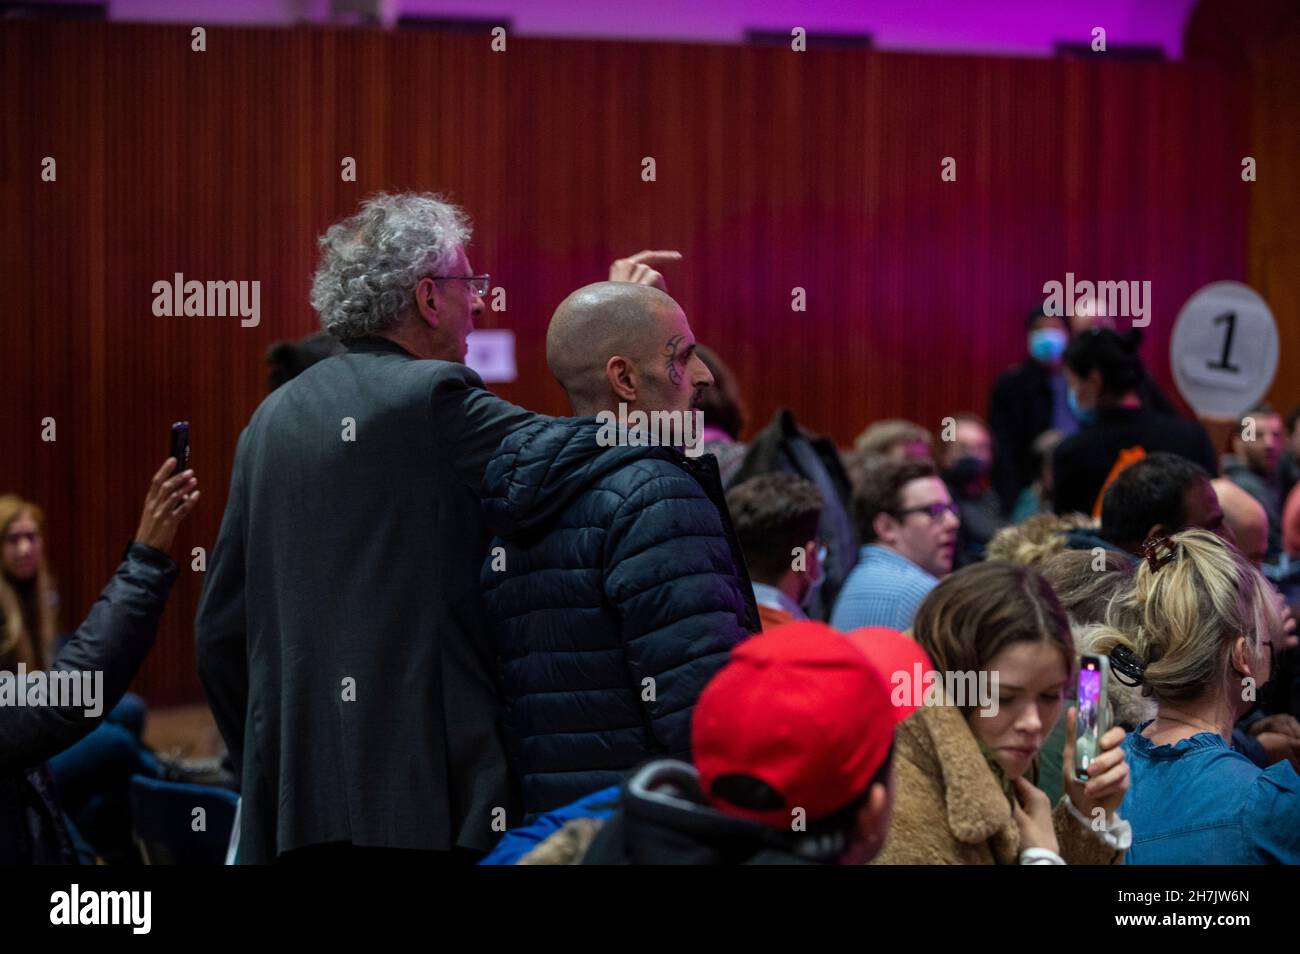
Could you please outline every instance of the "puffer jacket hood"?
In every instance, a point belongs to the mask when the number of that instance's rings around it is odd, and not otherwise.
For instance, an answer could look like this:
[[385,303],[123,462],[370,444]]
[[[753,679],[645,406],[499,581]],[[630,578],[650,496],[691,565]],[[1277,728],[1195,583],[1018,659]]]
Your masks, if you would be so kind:
[[809,864],[828,863],[833,859],[825,853],[825,845],[813,837],[799,839],[752,821],[726,815],[710,805],[700,788],[698,774],[693,765],[675,760],[657,760],[642,767],[629,779],[623,792],[620,812],[605,825],[583,860],[585,864],[626,863],[636,865],[680,864],[701,865],[761,864]]
[[682,456],[675,449],[662,446],[601,446],[596,439],[601,426],[594,417],[545,419],[525,427],[506,438],[487,469],[482,488],[483,511],[491,533],[507,540],[547,523],[593,483],[636,460],[656,457],[668,460]]

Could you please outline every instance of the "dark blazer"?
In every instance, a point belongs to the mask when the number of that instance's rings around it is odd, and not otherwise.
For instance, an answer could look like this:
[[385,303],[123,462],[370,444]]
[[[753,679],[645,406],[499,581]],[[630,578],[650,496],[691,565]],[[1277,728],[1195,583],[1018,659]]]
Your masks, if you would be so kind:
[[487,393],[476,373],[461,364],[416,359],[384,338],[351,342],[348,352],[316,364],[265,398],[239,439],[228,502],[196,620],[199,672],[220,729],[242,771],[240,862],[266,863],[288,850],[330,842],[389,848],[487,850],[499,834],[494,808],[511,808],[504,747],[499,734],[500,696],[494,684],[477,580],[486,545],[477,492],[488,459],[504,437],[536,416]]
[[92,607],[86,619],[54,659],[52,670],[102,673],[101,715],[88,717],[85,707],[28,706],[0,705],[0,865],[75,863],[75,856],[57,803],[52,780],[43,764],[94,730],[122,697],[153,644],[158,622],[177,572],[176,564],[164,553],[143,544],[132,543],[112,578]]
[[989,401],[988,421],[995,448],[992,481],[1004,513],[1010,513],[1022,491],[1039,476],[1033,465],[1032,442],[1052,425],[1051,370],[1031,358],[999,374]]
[[494,549],[483,566],[482,581],[509,706],[510,736],[528,814],[550,810],[620,781],[627,770],[654,756],[690,757],[690,717],[703,686],[728,658],[730,648],[760,626],[743,559],[726,510],[715,460],[708,454],[694,460],[669,447],[601,447],[594,418],[565,418],[531,425],[508,438],[488,469],[483,496]]

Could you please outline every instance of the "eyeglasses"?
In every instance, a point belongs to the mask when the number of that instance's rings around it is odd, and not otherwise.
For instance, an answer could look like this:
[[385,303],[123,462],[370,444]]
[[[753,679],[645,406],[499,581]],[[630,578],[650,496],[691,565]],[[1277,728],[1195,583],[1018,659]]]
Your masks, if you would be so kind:
[[458,280],[470,282],[469,288],[476,296],[483,297],[487,295],[490,289],[490,274],[479,274],[470,276],[428,276],[433,279],[441,281],[450,280]]
[[913,513],[925,513],[932,522],[938,522],[947,514],[951,514],[955,517],[959,517],[959,509],[955,503],[937,503],[904,509],[897,512],[896,515],[900,520]]

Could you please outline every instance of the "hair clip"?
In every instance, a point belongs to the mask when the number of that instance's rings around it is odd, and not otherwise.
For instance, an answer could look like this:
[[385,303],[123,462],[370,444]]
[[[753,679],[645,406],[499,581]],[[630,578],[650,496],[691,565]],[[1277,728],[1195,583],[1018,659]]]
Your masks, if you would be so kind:
[[1109,658],[1112,669],[1117,675],[1117,680],[1122,684],[1133,687],[1141,684],[1143,680],[1145,665],[1141,659],[1130,650],[1122,646],[1116,646],[1109,654]]
[[1142,545],[1142,552],[1152,573],[1158,570],[1174,559],[1176,552],[1176,542],[1170,536],[1151,537]]

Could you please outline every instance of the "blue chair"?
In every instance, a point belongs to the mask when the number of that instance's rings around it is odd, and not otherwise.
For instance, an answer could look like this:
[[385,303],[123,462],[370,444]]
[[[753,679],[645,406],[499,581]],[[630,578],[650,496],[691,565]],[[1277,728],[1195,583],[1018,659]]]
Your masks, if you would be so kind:
[[[203,865],[220,865],[224,863],[236,815],[237,795],[225,789],[209,786],[177,783],[136,775],[131,777],[131,806],[134,837],[145,864],[160,865],[184,864]],[[204,830],[194,830],[196,808],[203,808]]]

